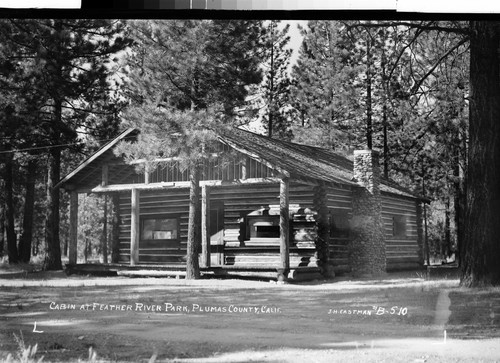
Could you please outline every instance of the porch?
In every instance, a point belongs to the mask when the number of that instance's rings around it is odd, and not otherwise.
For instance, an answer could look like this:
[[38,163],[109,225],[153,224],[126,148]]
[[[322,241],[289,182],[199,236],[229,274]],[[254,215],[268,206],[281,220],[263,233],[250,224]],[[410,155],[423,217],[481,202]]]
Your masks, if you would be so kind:
[[[149,277],[182,279],[186,276],[185,265],[160,265],[144,264],[132,265],[116,263],[77,263],[77,264],[66,264],[66,274],[70,275],[75,274],[99,276]],[[274,267],[252,266],[219,266],[215,267],[200,267],[201,279],[212,278],[243,278],[263,280],[279,280],[281,272],[279,268]],[[289,271],[285,279],[289,282],[319,279],[324,279],[318,267],[298,267]]]

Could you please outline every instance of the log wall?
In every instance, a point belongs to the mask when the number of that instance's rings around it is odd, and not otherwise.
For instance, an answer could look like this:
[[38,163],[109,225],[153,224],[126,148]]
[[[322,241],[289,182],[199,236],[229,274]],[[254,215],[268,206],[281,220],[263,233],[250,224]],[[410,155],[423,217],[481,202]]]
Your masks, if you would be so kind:
[[[139,264],[185,264],[186,249],[187,243],[188,213],[189,207],[189,189],[172,189],[168,193],[159,191],[149,192],[144,191],[140,193],[140,212],[141,218],[145,216],[155,216],[160,215],[168,217],[178,217],[179,235],[179,241],[150,241],[147,243],[139,242]],[[119,205],[120,221],[121,219],[119,234],[120,249],[119,260],[120,263],[130,263],[131,199],[130,193],[120,193]]]
[[[215,204],[222,204],[224,212],[224,246],[222,260],[225,265],[240,266],[279,266],[280,257],[279,252],[279,239],[258,246],[245,244],[245,216],[252,212],[261,208],[279,204],[279,184],[260,184],[254,185],[214,187],[210,188],[210,203]],[[171,189],[163,191],[142,191],[140,195],[140,217],[157,215],[179,218],[179,240],[175,242],[171,241],[140,241],[139,246],[139,264],[185,264],[187,241],[189,189]],[[292,226],[290,242],[290,267],[315,265],[314,221],[304,222],[299,215],[295,215],[296,223]],[[131,204],[130,193],[121,193],[119,205],[121,221],[119,238],[120,242],[119,263],[130,263],[130,242]],[[312,186],[290,183],[290,204],[298,204],[303,208],[312,208],[312,202],[313,190]],[[217,246],[212,246],[212,251],[221,251]]]
[[[382,194],[382,214],[384,226],[386,244],[387,270],[415,269],[421,266],[423,262],[422,258],[421,243],[419,239],[419,225],[417,217],[417,208],[416,201],[412,199],[408,199],[386,194]],[[403,217],[406,223],[406,230],[404,235],[394,235],[394,218]]]
[[[338,235],[334,233],[330,233],[329,248],[329,263],[333,266],[335,274],[343,273],[347,273],[351,271],[349,264],[349,249],[350,235]],[[339,215],[346,215],[349,220],[352,218],[352,193],[350,188],[335,188],[331,187],[327,189],[327,203],[331,219]]]
[[[278,266],[280,261],[279,250],[279,239],[260,245],[245,243],[245,216],[254,211],[266,206],[279,204],[279,184],[261,184],[255,185],[214,187],[210,189],[210,202],[223,205],[224,234],[223,235],[224,247],[211,245],[212,258],[215,252],[220,253],[220,260],[224,265],[237,266]],[[175,242],[158,242],[139,243],[139,264],[185,264],[187,240],[189,189],[171,189],[167,191],[143,191],[140,195],[140,216],[170,216],[179,218],[179,240]],[[387,263],[388,270],[415,268],[421,266],[422,258],[415,200],[408,199],[382,194],[382,213],[385,230]],[[317,236],[315,223],[298,214],[292,216],[292,224],[290,234],[290,268],[317,265],[317,257],[314,240]],[[130,263],[130,248],[131,198],[129,193],[120,193],[119,202],[119,213],[120,217],[119,240],[120,246],[119,263]],[[329,262],[337,273],[350,273],[349,260],[349,235],[330,233],[328,249],[329,253]],[[331,219],[341,214],[352,218],[352,198],[350,189],[327,187],[327,205]],[[313,208],[314,192],[312,185],[290,183],[290,204],[297,204],[302,208]],[[393,216],[406,216],[406,236],[402,237],[393,236]]]

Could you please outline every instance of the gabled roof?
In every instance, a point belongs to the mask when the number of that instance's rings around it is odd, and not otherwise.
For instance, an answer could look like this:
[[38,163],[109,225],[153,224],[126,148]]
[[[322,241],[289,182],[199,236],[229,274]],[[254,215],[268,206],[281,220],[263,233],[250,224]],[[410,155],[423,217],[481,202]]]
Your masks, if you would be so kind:
[[[255,155],[282,169],[287,170],[292,176],[299,177],[305,177],[323,181],[337,183],[354,186],[359,186],[354,179],[353,169],[355,163],[344,156],[331,150],[274,139],[247,131],[240,129],[233,129],[235,130],[225,131],[219,135],[221,140],[237,150],[250,155]],[[421,198],[405,188],[390,180],[381,178],[380,191],[384,192],[412,198]]]
[[233,148],[241,152],[257,159],[261,159],[266,161],[271,165],[287,171],[291,177],[302,178],[306,178],[348,185],[357,185],[352,179],[352,173],[353,163],[346,158],[325,149],[287,142],[270,138],[247,131],[239,129],[232,129],[220,132],[219,137],[221,141],[226,143]]
[[[234,149],[256,160],[263,162],[276,169],[288,173],[292,179],[320,181],[353,187],[359,186],[354,179],[353,170],[353,162],[347,158],[331,150],[274,139],[237,128],[218,132],[219,140]],[[100,166],[103,161],[118,159],[113,153],[112,149],[121,141],[128,138],[135,138],[140,131],[133,129],[127,129],[92,155],[58,183],[57,186],[82,183],[80,179],[84,177],[88,179],[100,177],[101,170]],[[380,191],[411,198],[420,198],[411,192],[391,181],[381,179]]]
[[119,142],[128,138],[135,138],[139,132],[137,129],[129,128],[121,133],[114,139],[97,150],[97,151],[84,161],[75,169],[56,184],[56,188],[61,186],[65,184],[69,184],[71,180],[77,179],[82,174],[84,170],[91,168],[97,169],[94,172],[100,175],[101,170],[96,168],[94,165],[106,159],[110,159],[115,158],[112,150]]

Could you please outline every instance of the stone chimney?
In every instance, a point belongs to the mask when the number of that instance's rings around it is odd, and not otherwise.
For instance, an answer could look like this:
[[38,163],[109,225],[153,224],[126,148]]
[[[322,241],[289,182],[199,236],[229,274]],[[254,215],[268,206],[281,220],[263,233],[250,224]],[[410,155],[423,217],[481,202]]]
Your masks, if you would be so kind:
[[379,157],[378,152],[371,150],[356,150],[354,153],[354,177],[359,186],[353,190],[353,211],[352,228],[353,236],[350,247],[350,265],[354,276],[374,276],[386,273],[386,259],[384,229],[381,212],[380,179]]

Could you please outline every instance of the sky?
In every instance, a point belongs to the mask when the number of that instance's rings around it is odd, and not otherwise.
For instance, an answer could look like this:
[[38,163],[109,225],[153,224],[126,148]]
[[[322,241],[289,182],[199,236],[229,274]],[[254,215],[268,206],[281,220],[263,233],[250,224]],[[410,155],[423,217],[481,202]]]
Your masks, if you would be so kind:
[[302,37],[298,28],[298,25],[305,26],[307,25],[307,21],[289,20],[282,22],[290,24],[289,34],[290,36],[290,41],[289,45],[293,52],[292,53],[290,61],[290,66],[294,65],[298,57],[298,51],[300,47],[302,41]]

